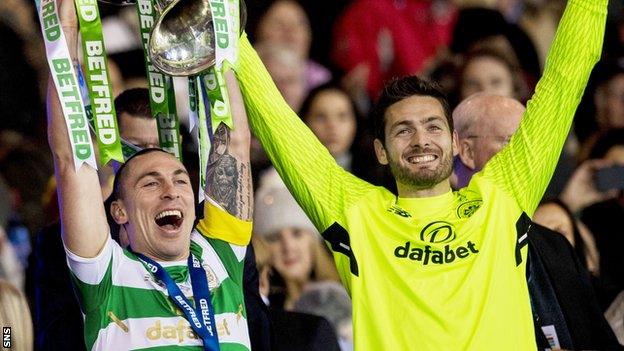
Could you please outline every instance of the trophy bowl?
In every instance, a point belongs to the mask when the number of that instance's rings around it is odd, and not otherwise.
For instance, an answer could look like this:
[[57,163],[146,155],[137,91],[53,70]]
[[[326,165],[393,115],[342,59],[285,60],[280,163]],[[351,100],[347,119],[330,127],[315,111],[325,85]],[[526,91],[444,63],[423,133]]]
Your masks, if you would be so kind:
[[[148,53],[154,66],[164,73],[173,76],[188,76],[200,73],[215,64],[215,38],[209,0],[175,0],[170,2],[162,12],[152,31],[149,43]],[[242,0],[240,4],[241,30],[246,22],[246,8]]]

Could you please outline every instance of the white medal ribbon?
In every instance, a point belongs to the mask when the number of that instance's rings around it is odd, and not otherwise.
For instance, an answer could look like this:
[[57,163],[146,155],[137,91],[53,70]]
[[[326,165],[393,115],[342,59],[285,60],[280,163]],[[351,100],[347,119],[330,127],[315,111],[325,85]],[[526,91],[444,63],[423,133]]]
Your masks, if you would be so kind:
[[68,132],[74,160],[74,165],[76,172],[85,163],[97,170],[97,166],[86,114],[77,76],[62,28],[60,23],[57,4],[55,0],[42,0],[38,4],[38,14],[45,44],[48,64],[61,105]]

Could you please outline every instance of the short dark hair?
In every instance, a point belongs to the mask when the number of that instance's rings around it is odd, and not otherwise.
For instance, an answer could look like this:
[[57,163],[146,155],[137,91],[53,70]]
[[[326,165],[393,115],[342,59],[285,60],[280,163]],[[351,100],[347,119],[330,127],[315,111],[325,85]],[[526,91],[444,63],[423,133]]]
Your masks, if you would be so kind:
[[324,92],[331,91],[336,91],[344,95],[347,99],[357,119],[358,119],[357,108],[355,104],[349,95],[336,81],[331,81],[320,85],[314,88],[309,91],[299,110],[298,114],[302,120],[306,120],[312,106],[312,104],[317,97],[319,95]]
[[125,176],[125,171],[129,163],[139,156],[154,152],[158,152],[169,153],[159,148],[147,148],[139,151],[126,160],[125,163],[122,163],[115,175],[113,183],[113,188],[111,196],[113,201],[121,199],[124,195],[122,185],[122,181]]
[[150,106],[149,91],[145,88],[132,88],[125,91],[115,98],[114,102],[117,115],[118,117],[124,112],[132,116],[151,119],[152,117]]
[[415,76],[406,76],[401,78],[396,78],[387,83],[384,87],[379,98],[372,111],[372,117],[374,121],[375,137],[385,143],[385,113],[390,106],[400,101],[413,96],[428,96],[436,99],[442,107],[452,134],[453,130],[453,122],[450,108],[446,94],[441,89],[436,83],[425,80]]

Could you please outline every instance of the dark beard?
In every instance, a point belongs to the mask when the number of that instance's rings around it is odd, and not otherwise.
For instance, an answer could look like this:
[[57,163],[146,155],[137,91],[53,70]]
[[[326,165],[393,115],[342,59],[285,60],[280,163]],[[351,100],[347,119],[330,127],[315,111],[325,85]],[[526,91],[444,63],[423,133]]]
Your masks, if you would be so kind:
[[413,171],[407,168],[401,166],[389,157],[388,159],[391,172],[397,182],[406,185],[421,189],[427,189],[432,187],[445,180],[451,176],[453,169],[453,159],[450,154],[441,161],[436,169],[432,170],[427,170]]

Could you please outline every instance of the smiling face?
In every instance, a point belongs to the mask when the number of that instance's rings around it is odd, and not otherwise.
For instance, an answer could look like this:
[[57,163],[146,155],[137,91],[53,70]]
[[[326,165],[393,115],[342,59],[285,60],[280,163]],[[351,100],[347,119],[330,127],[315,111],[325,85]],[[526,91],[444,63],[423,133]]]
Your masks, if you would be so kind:
[[126,228],[130,244],[133,250],[156,260],[173,261],[187,258],[189,251],[190,235],[195,217],[193,193],[188,174],[183,165],[173,156],[161,151],[156,151],[137,156],[127,165],[121,181],[122,191],[121,197],[113,203],[111,210],[116,222]]
[[313,268],[313,257],[312,250],[315,238],[314,234],[304,229],[289,227],[283,229],[276,233],[267,236],[266,239],[271,256],[272,264],[279,274],[286,280],[303,282],[308,280]]
[[399,196],[406,197],[417,196],[417,192],[426,191],[423,195],[432,196],[442,194],[450,189],[449,177],[452,171],[452,163],[453,157],[457,152],[457,141],[456,134],[452,133],[442,106],[438,100],[429,96],[411,96],[393,104],[385,111],[385,142],[375,139],[375,150],[380,164],[389,165],[397,183]]

